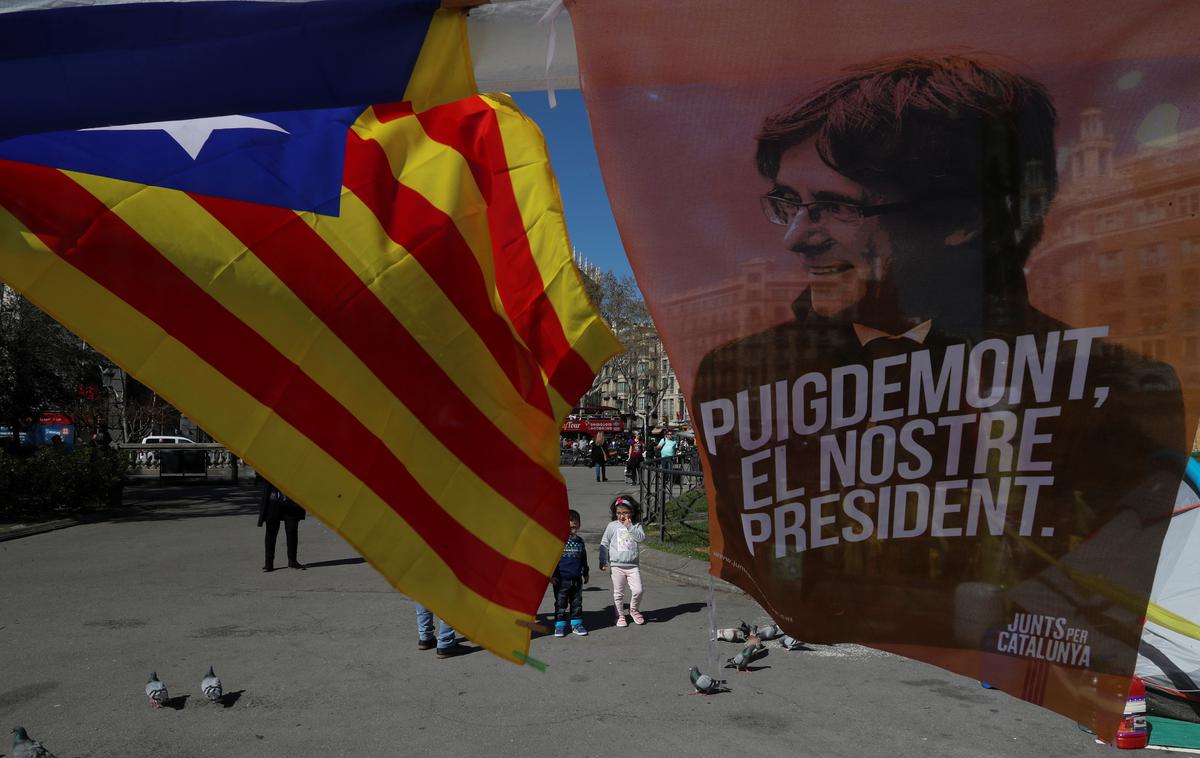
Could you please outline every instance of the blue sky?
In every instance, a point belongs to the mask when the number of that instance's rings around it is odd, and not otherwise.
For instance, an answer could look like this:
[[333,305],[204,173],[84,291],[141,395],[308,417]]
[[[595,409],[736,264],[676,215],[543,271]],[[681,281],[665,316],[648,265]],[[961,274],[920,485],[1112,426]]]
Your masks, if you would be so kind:
[[515,93],[513,97],[522,111],[535,121],[545,134],[552,163],[561,188],[568,231],[574,246],[595,265],[620,275],[631,274],[604,188],[582,97],[579,90],[557,90],[557,108],[550,110],[546,92]]

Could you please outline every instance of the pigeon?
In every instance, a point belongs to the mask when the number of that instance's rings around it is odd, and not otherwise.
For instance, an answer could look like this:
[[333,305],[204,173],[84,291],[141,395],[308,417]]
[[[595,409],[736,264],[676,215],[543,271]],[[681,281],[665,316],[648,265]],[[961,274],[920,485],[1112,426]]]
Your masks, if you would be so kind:
[[40,742],[31,738],[23,727],[18,726],[12,729],[13,741],[12,758],[56,758]]
[[726,664],[725,668],[734,668],[740,672],[746,672],[749,664],[762,652],[754,645],[747,645],[735,656],[729,659]]
[[158,679],[156,672],[152,672],[148,681],[145,687],[145,693],[154,708],[160,708],[167,703],[169,697],[167,689],[164,683]]
[[763,644],[753,637],[751,637],[751,642],[746,643],[745,648],[726,662],[725,668],[735,668],[742,672],[751,664],[749,663],[767,655],[767,646]]
[[780,646],[786,650],[790,651],[799,650],[805,648],[804,643],[797,639],[788,635],[784,635],[779,641]]
[[752,654],[756,654],[759,651],[765,649],[765,646],[757,634],[757,632],[754,632],[747,637],[745,647],[752,649]]
[[201,690],[208,700],[214,703],[220,702],[223,694],[222,685],[220,679],[215,675],[213,667],[211,665],[200,683]]
[[744,648],[736,655],[728,659],[725,668],[735,668],[740,672],[745,671],[752,657],[752,651],[748,648]]
[[783,633],[777,624],[769,624],[764,626],[759,627],[755,630],[755,634],[763,641],[770,641],[779,638]]
[[726,691],[724,687],[725,681],[714,679],[708,675],[701,673],[697,667],[693,666],[689,670],[690,679],[697,694],[713,694],[719,692]]
[[724,628],[716,631],[716,639],[728,642],[744,642],[746,638],[746,634],[739,628]]
[[739,626],[737,627],[742,633],[744,637],[748,637],[752,631],[750,626],[743,620],[739,618]]

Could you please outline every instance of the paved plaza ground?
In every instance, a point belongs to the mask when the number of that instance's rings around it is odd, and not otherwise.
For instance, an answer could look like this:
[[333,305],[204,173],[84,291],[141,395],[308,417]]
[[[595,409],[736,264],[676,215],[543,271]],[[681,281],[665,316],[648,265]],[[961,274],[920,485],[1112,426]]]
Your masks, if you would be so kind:
[[[311,518],[301,525],[300,556],[311,570],[262,573],[262,531],[256,528],[256,492],[248,485],[163,486],[152,482],[127,489],[127,517],[0,541],[0,756],[9,751],[8,730],[20,723],[62,758],[129,756],[304,758],[308,756],[713,756],[1082,756],[1106,753],[1069,720],[924,664],[849,644],[788,653],[776,647],[747,674],[727,673],[732,692],[709,697],[689,695],[688,666],[707,666],[708,590],[655,573],[646,573],[646,627],[613,627],[609,576],[594,569],[584,598],[590,637],[535,638],[530,655],[549,664],[545,673],[505,662],[481,650],[445,661],[417,648],[412,601],[395,592],[336,535]],[[599,533],[607,521],[607,504],[622,485],[594,483],[587,468],[565,469],[573,508],[580,510],[594,568]],[[739,593],[717,592],[718,626],[768,620],[758,606]],[[226,707],[210,704],[199,694],[199,679],[211,663],[237,701]],[[165,681],[180,708],[155,711],[148,706],[142,687],[152,669]],[[737,650],[724,642],[716,650],[725,658]]]

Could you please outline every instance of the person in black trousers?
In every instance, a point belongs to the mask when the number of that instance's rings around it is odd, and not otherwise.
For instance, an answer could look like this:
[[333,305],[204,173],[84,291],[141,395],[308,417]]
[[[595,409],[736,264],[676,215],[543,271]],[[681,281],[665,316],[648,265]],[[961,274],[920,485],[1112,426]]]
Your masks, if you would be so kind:
[[605,440],[603,432],[598,432],[590,448],[590,462],[595,468],[596,482],[607,481],[606,468],[607,452],[605,448]]
[[268,482],[260,502],[258,526],[266,525],[265,540],[265,558],[263,572],[274,571],[275,548],[281,520],[284,524],[289,568],[301,570],[307,568],[297,560],[298,538],[298,523],[307,516],[303,508],[289,498],[277,488]]

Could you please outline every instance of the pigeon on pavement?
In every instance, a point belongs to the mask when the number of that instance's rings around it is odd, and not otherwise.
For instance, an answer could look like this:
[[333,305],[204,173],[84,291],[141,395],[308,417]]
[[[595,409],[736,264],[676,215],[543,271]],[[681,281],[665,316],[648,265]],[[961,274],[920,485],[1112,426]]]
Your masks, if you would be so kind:
[[18,726],[12,729],[13,743],[12,758],[56,758],[40,742],[31,738],[23,727]]
[[728,642],[744,642],[746,638],[746,634],[739,628],[724,628],[716,631],[716,639]]
[[735,668],[742,672],[749,666],[751,662],[763,657],[767,657],[767,646],[758,641],[754,636],[751,636],[749,641],[743,649],[725,663],[725,668]]
[[744,672],[748,670],[748,666],[755,658],[766,654],[765,650],[760,649],[754,645],[747,645],[735,656],[729,659],[726,664],[725,668],[734,668],[740,672]]
[[756,628],[755,632],[762,641],[770,641],[778,638],[782,635],[782,631],[777,624],[770,624]]
[[697,667],[694,666],[689,669],[689,675],[693,686],[698,694],[713,694],[719,692],[725,691],[724,685],[726,681],[714,679],[708,675],[701,673]]
[[725,668],[734,668],[740,672],[745,671],[751,659],[752,653],[750,648],[744,648],[736,655],[728,659]]
[[220,679],[215,675],[213,667],[210,665],[209,669],[201,681],[200,686],[203,693],[209,701],[216,703],[220,702],[223,694],[222,685]]
[[789,651],[799,650],[804,648],[804,643],[797,639],[788,635],[784,635],[779,641],[781,647]]
[[748,637],[752,631],[750,626],[743,620],[739,618],[739,626],[737,627],[742,633],[744,637]]
[[160,708],[165,705],[169,697],[167,689],[164,683],[158,679],[156,672],[152,672],[148,681],[145,687],[145,693],[153,708]]

